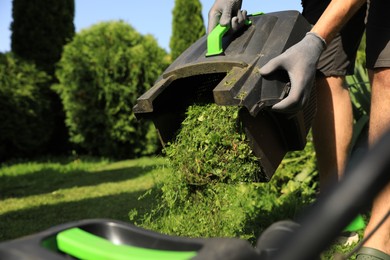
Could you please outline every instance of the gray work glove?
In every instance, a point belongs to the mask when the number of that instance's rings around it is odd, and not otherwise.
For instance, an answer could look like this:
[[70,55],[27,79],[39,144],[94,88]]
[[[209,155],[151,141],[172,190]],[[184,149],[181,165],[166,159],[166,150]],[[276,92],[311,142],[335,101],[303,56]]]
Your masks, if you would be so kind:
[[210,33],[219,23],[223,26],[231,25],[232,30],[235,31],[239,30],[245,23],[245,21],[247,18],[247,12],[244,10],[240,10],[242,5],[242,0],[216,0],[215,2],[209,11],[208,16],[208,33]]
[[309,31],[302,40],[288,49],[283,53],[269,61],[269,62],[260,69],[260,74],[265,77],[273,72],[277,70],[285,70],[289,75],[291,86],[288,96],[273,106],[272,109],[283,112],[294,112],[300,109],[309,98],[312,84],[314,84],[317,63],[322,52],[326,47],[326,41],[316,34]]

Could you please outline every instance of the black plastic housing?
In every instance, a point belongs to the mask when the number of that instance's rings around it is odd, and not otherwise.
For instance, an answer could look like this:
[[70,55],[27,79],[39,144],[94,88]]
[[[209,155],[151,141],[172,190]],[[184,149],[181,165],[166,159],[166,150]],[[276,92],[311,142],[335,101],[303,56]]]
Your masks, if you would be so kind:
[[198,239],[192,239],[165,235],[137,227],[128,223],[114,220],[104,219],[91,219],[72,222],[56,226],[45,231],[21,238],[6,242],[0,243],[0,259],[15,260],[46,259],[56,260],[75,259],[70,256],[61,252],[57,247],[56,236],[59,232],[75,227],[79,228],[90,233],[121,245],[129,245],[143,248],[178,251],[199,251],[203,246],[204,240]]
[[288,95],[290,85],[287,73],[279,70],[269,77],[265,78],[260,75],[259,69],[271,59],[277,56],[302,39],[312,27],[298,11],[283,11],[250,17],[252,24],[235,34],[227,34],[223,39],[224,54],[215,56],[206,57],[207,47],[207,36],[202,37],[176,59],[165,71],[155,83],[151,89],[139,97],[133,111],[138,119],[142,118],[152,120],[159,133],[162,144],[169,142],[174,138],[184,119],[187,107],[193,104],[214,103],[220,105],[241,106],[240,117],[251,146],[268,180],[272,177],[287,151],[300,150],[306,146],[306,138],[316,111],[315,89],[313,85],[310,99],[300,110],[289,113],[279,113],[271,110],[271,106],[278,102]]

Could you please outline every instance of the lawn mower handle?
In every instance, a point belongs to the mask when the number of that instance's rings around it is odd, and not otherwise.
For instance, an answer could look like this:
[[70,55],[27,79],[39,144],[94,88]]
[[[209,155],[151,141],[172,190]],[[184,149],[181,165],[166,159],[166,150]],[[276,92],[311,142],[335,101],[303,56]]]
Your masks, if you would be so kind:
[[[323,250],[327,248],[342,231],[358,214],[367,209],[375,197],[390,181],[390,130],[368,151],[361,160],[345,172],[343,179],[337,184],[325,195],[319,198],[315,204],[310,208],[299,222],[301,226],[294,232],[290,232],[288,236],[281,237],[273,246],[278,249],[271,252],[273,253],[266,258],[258,258],[262,260],[282,260],[286,259],[293,260],[309,260],[316,259]],[[258,245],[259,251],[265,250],[262,245]]]

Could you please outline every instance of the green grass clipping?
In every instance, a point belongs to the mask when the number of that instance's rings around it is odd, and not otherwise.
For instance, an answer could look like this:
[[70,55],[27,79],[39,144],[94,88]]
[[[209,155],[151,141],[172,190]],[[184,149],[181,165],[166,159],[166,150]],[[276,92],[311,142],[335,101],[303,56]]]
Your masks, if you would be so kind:
[[259,162],[253,153],[238,117],[239,107],[234,106],[219,106],[215,104],[209,104],[207,105],[193,105],[188,108],[185,119],[175,141],[171,143],[165,148],[165,152],[170,161],[175,172],[179,174],[183,175],[183,179],[188,185],[197,186],[203,186],[212,183],[218,183],[257,182],[264,178]]

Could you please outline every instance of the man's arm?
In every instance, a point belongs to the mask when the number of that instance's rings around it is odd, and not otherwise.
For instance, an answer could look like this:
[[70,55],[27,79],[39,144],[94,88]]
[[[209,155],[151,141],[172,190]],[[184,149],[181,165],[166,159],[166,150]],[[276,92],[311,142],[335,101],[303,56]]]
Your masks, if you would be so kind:
[[326,42],[330,42],[334,37],[348,21],[365,2],[366,4],[366,0],[332,0],[318,21],[314,26],[311,31],[323,38]]

